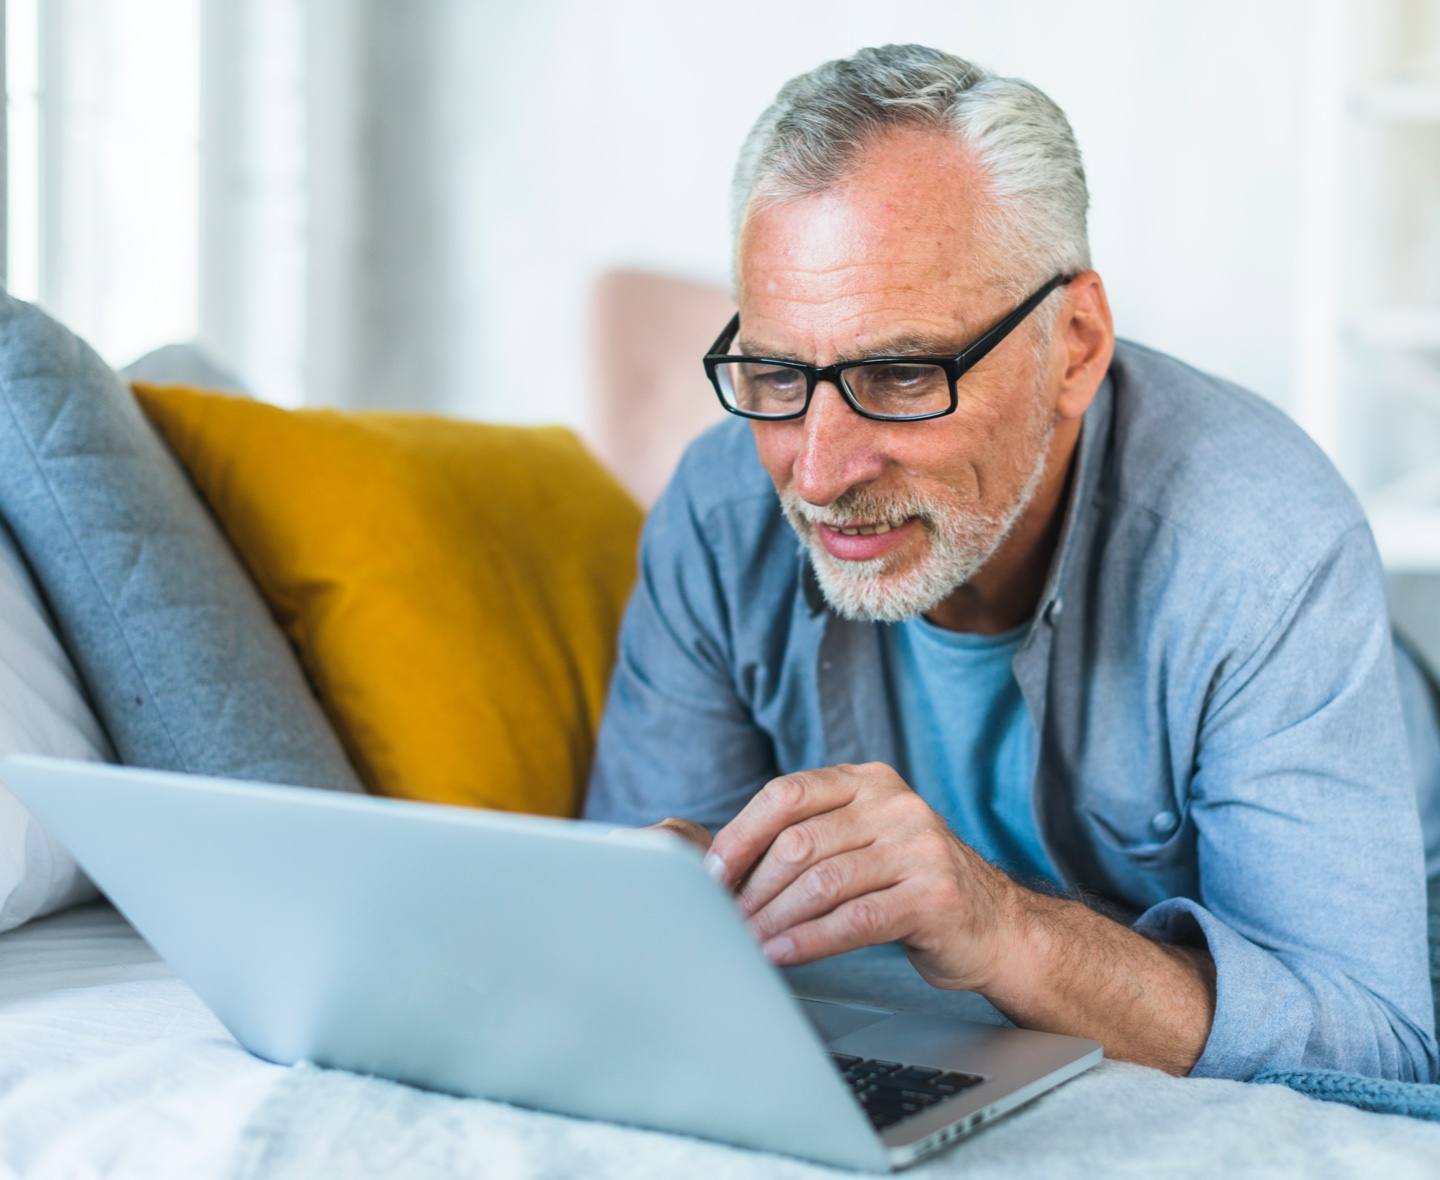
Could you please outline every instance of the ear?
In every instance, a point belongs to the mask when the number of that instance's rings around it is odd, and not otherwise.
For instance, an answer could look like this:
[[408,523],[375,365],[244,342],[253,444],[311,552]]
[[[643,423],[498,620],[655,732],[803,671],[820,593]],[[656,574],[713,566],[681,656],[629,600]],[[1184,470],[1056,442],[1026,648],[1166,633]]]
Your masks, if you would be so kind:
[[1102,279],[1093,269],[1083,272],[1064,288],[1066,303],[1056,322],[1054,348],[1060,351],[1063,367],[1056,395],[1056,415],[1062,419],[1077,420],[1085,413],[1109,367],[1114,351],[1113,323]]

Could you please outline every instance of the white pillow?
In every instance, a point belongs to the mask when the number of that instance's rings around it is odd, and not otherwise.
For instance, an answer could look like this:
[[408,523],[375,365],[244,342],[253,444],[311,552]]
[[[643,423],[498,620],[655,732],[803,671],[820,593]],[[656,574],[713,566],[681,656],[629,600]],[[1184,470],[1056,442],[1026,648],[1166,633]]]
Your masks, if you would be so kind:
[[245,382],[213,359],[207,351],[194,340],[161,346],[143,355],[117,372],[125,382],[144,382],[163,385],[176,384],[246,396],[250,393]]
[[[20,752],[77,759],[114,761],[109,742],[85,699],[80,680],[53,631],[46,608],[6,525],[0,520],[0,754]],[[41,828],[11,792],[0,783],[0,933],[39,916],[97,897],[97,892],[66,851]]]

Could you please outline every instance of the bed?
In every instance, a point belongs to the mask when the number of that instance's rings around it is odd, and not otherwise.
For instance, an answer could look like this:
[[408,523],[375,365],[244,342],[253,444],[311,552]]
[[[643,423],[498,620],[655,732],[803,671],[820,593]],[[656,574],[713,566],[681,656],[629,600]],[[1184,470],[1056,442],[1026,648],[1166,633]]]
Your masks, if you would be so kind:
[[[571,1119],[480,1100],[465,1100],[303,1063],[287,1069],[250,1056],[110,905],[102,901],[63,912],[0,936],[0,1177],[221,1177],[231,1180],[343,1177],[814,1177],[839,1174],[823,1167],[680,1137]],[[1440,1173],[1440,1124],[1366,1112],[1305,1097],[1281,1087],[1171,1078],[1151,1069],[1108,1062],[908,1173],[917,1176],[1006,1177],[1364,1175],[1428,1178]],[[796,985],[814,996],[883,999],[892,1006],[996,1018],[977,997],[933,992],[890,947],[792,972]]]
[[[0,914],[18,928],[0,934],[0,1180],[12,1177],[260,1178],[373,1177],[794,1177],[838,1174],[814,1165],[674,1136],[571,1119],[480,1100],[463,1100],[307,1064],[284,1068],[251,1057],[108,903],[100,901],[25,921],[71,899],[78,869],[12,810],[11,854],[18,852],[20,910]],[[34,626],[0,653],[14,672],[2,697],[14,724],[9,745],[0,726],[0,751],[114,759],[131,765],[342,790],[361,787],[286,637],[172,455],[146,425],[126,385],[62,326],[0,292],[0,511],[34,575],[2,605],[0,624],[29,602]],[[917,1176],[1385,1175],[1389,1180],[1440,1175],[1440,1123],[1363,1112],[1273,1086],[1175,1078],[1134,1066],[1108,1062],[912,1171]],[[928,989],[895,949],[883,947],[790,973],[807,994],[996,1020],[979,998]],[[59,625],[51,636],[41,599]],[[54,706],[65,685],[70,706]]]

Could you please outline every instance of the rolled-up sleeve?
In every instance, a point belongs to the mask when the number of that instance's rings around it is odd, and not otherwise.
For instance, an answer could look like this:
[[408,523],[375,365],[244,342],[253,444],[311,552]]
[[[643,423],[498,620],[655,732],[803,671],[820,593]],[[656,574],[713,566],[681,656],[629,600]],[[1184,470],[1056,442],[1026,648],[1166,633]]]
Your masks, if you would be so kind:
[[721,576],[691,484],[711,477],[688,456],[649,516],[642,537],[639,575],[622,624],[617,662],[610,684],[583,813],[585,818],[620,824],[648,824],[669,816],[685,818],[714,829],[726,823],[776,771],[772,742],[756,724],[734,686],[726,603]]
[[1216,1007],[1210,1035],[1193,1075],[1244,1079],[1269,1068],[1322,1068],[1401,1080],[1430,1081],[1437,1076],[1437,1054],[1428,966],[1422,841],[1394,669],[1394,656],[1378,558],[1368,528],[1360,524],[1344,534],[1216,680],[1206,712],[1189,799],[1197,843],[1200,897],[1168,899],[1141,914],[1134,929],[1151,937],[1208,948],[1216,967]]

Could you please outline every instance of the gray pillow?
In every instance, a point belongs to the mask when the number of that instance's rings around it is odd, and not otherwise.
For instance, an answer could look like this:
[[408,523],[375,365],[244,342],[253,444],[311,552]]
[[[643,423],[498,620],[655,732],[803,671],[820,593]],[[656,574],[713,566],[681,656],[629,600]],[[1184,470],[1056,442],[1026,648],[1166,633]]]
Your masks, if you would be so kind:
[[121,761],[130,765],[356,792],[362,788],[282,632],[179,466],[146,422],[129,390],[88,346],[36,308],[0,292],[0,511],[24,552]]

